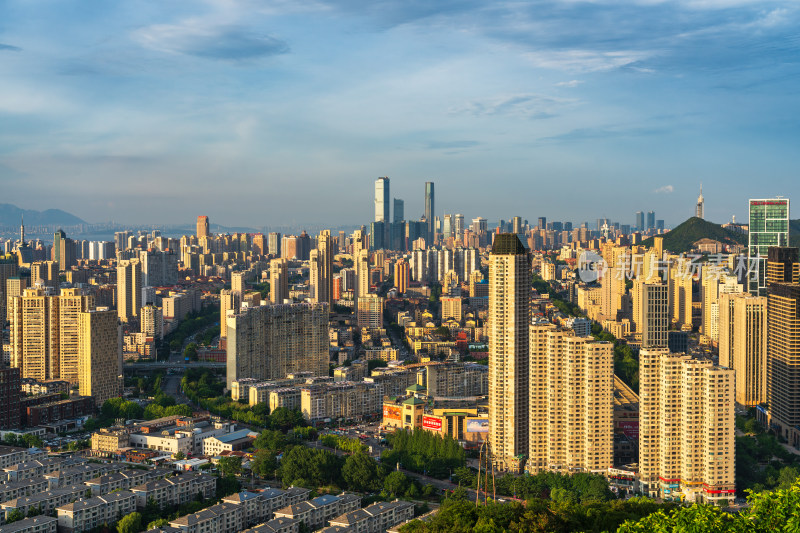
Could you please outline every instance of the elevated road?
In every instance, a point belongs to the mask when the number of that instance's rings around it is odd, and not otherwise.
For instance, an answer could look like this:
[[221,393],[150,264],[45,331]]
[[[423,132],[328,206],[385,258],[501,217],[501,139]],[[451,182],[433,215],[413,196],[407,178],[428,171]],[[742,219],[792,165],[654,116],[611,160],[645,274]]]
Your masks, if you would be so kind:
[[128,363],[123,365],[124,371],[149,370],[163,370],[172,369],[184,371],[187,368],[218,368],[222,369],[226,368],[226,363],[216,362],[205,362],[197,361],[188,363],[177,361],[162,361],[158,362]]

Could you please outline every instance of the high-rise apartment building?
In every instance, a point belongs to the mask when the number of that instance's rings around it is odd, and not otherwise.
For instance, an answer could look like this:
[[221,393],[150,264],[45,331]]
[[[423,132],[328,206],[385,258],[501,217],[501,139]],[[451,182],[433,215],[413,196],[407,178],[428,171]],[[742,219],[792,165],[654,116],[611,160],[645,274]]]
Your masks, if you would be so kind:
[[238,313],[242,301],[243,293],[237,290],[232,290],[222,289],[220,292],[220,338],[227,338],[227,317],[229,312]]
[[0,401],[3,407],[0,410],[0,429],[20,429],[21,419],[20,401],[21,391],[20,368],[0,368]]
[[666,349],[641,349],[640,354],[640,412],[639,471],[644,493],[652,497],[668,498],[681,498],[689,502],[723,503],[735,497],[734,395],[735,379],[733,370],[713,365],[709,360],[696,360],[684,354],[671,353]]
[[244,308],[237,314],[227,317],[227,383],[229,388],[232,382],[244,378],[253,378],[261,380],[285,378],[288,373],[309,372],[316,376],[328,376],[329,348],[328,324],[329,310],[327,303],[310,304],[301,303],[295,304],[266,305]]
[[274,304],[280,304],[289,299],[288,268],[288,261],[283,258],[278,259],[274,259],[270,261],[270,301]]
[[399,260],[394,267],[394,283],[397,290],[398,294],[404,294],[407,292],[410,282],[410,265],[404,260]]
[[690,258],[675,258],[670,266],[669,273],[669,285],[671,308],[671,322],[681,326],[691,327],[692,323],[692,296],[693,274]]
[[429,246],[433,245],[433,240],[435,228],[434,227],[435,206],[434,187],[434,182],[425,182],[425,197],[424,201],[425,211],[425,218],[427,225],[427,229],[426,242]]
[[269,254],[277,257],[281,256],[281,249],[282,237],[281,233],[277,232],[270,232],[268,235],[268,252]]
[[383,327],[383,319],[384,299],[380,296],[376,294],[367,294],[358,297],[357,304],[357,325],[361,328],[373,328],[375,329]]
[[334,253],[330,230],[324,230],[318,235],[316,249],[311,251],[309,264],[310,268],[310,302],[315,303],[325,302],[332,306],[333,280],[333,257]]
[[499,234],[495,236],[489,260],[489,309],[488,313],[489,351],[489,443],[495,466],[502,471],[518,472],[522,470],[525,456],[528,452],[529,405],[528,390],[528,365],[531,278],[528,254],[516,234]]
[[177,285],[178,279],[178,255],[174,252],[170,250],[161,251],[156,249],[139,251],[139,261],[141,266],[142,280],[143,286],[152,287],[160,287]]
[[8,278],[15,278],[18,274],[18,263],[16,258],[11,255],[7,255],[3,256],[0,256],[0,327],[6,324],[7,317],[7,301],[8,295],[6,286]]
[[354,255],[354,263],[356,274],[356,279],[354,297],[356,301],[360,298],[369,294],[370,283],[369,274],[370,276],[369,253],[368,249],[361,249],[358,253]]
[[614,380],[613,371],[613,344],[606,342],[594,342],[591,337],[578,337],[568,330],[559,330],[551,323],[529,325],[530,347],[529,372],[529,448],[526,470],[533,474],[546,470],[567,473],[582,472],[605,473],[613,464],[613,424],[612,413]]
[[789,245],[789,200],[782,198],[775,198],[771,199],[750,199],[749,204],[749,221],[748,248],[750,261],[755,262],[757,267],[757,272],[752,274],[748,280],[749,293],[760,296],[766,296],[767,287],[766,276],[766,262],[769,247],[785,247]]
[[79,346],[79,394],[86,396],[92,396],[97,406],[101,406],[108,399],[118,397],[122,394],[122,354],[121,329],[118,322],[117,313],[107,308],[97,308],[97,309],[80,313],[79,318],[80,341]]
[[[152,337],[155,339],[163,339],[163,316],[162,309],[152,304],[141,307],[140,328],[140,332],[148,337]],[[221,326],[225,323],[221,322]]]
[[42,284],[53,289],[58,289],[60,284],[59,271],[59,266],[57,261],[38,261],[31,264],[31,284],[34,285],[41,280]]
[[637,211],[635,214],[635,226],[638,232],[639,231],[643,231],[644,229],[644,222],[645,224],[644,213],[641,211]]
[[668,284],[656,281],[647,282],[641,279],[635,279],[633,285],[633,317],[636,331],[642,333],[642,348],[664,348],[668,346],[669,317],[670,313]]
[[209,229],[209,220],[207,216],[202,215],[197,217],[196,236],[199,238],[205,237],[206,238],[210,236]]
[[62,289],[58,300],[58,329],[59,344],[58,373],[59,379],[68,381],[72,384],[78,384],[79,376],[79,359],[80,329],[79,320],[80,314],[87,311],[94,306],[93,297],[84,295],[80,289]]
[[120,260],[117,265],[117,309],[119,318],[122,322],[126,322],[139,315],[139,309],[141,308],[142,284],[142,268],[139,259]]
[[375,182],[375,197],[374,201],[375,207],[375,211],[374,222],[382,222],[381,229],[382,231],[379,242],[384,245],[376,248],[385,248],[390,239],[390,228],[392,220],[390,217],[390,210],[391,206],[390,199],[390,181],[388,177],[379,177]]
[[719,304],[719,365],[735,370],[735,401],[740,405],[754,407],[766,401],[767,349],[767,298],[755,296],[748,293],[721,294]]
[[[774,281],[769,283],[767,295],[767,402],[770,412],[772,425],[781,436],[787,439],[792,446],[800,447],[800,395],[800,284],[782,281]],[[767,266],[767,271],[772,279],[794,279],[797,260],[797,248],[775,248],[768,251],[768,257],[773,260]]]

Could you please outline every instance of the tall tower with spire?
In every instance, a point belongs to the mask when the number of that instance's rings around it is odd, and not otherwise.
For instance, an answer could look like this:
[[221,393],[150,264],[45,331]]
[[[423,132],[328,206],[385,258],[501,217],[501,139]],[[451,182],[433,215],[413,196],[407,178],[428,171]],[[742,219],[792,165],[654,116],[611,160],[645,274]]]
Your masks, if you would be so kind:
[[25,242],[24,223],[24,214],[21,214],[20,238],[20,246],[23,246]]
[[697,200],[695,216],[700,219],[704,219],[704,199],[702,191],[702,185],[701,183],[700,192]]

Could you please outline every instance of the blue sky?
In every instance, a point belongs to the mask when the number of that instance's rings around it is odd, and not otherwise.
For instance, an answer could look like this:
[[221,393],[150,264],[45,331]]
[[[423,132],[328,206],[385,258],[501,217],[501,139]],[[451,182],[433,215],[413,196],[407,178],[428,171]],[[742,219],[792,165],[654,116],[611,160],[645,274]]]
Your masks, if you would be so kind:
[[746,219],[746,199],[780,194],[797,199],[800,151],[800,5],[795,1],[706,0],[388,1],[124,0],[1,0],[0,5],[0,200],[27,208],[60,207],[90,221],[181,223],[201,213],[224,225],[353,224],[372,220],[372,185],[377,176],[390,176],[393,197],[405,198],[407,218],[422,215],[424,181],[436,182],[436,213],[461,212],[465,217],[593,220],[602,216],[632,224],[635,210],[653,210],[671,226],[690,216],[702,181],[709,220]]

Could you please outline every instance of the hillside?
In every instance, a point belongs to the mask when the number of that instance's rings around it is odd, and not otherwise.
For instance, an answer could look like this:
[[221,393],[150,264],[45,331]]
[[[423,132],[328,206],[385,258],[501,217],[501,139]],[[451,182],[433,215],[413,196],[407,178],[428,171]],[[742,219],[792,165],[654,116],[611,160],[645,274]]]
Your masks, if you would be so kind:
[[50,209],[42,211],[22,209],[12,204],[0,204],[0,226],[9,226],[14,227],[19,226],[21,218],[24,214],[24,221],[27,226],[51,225],[70,226],[86,224],[85,221],[67,212],[57,209]]
[[[726,229],[717,224],[696,217],[692,217],[662,236],[664,249],[676,253],[682,253],[690,251],[694,243],[703,238],[707,238],[731,245],[741,244],[747,245],[747,236]],[[643,241],[643,246],[652,246],[655,239],[651,237]]]

